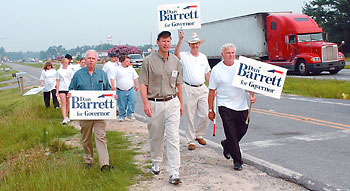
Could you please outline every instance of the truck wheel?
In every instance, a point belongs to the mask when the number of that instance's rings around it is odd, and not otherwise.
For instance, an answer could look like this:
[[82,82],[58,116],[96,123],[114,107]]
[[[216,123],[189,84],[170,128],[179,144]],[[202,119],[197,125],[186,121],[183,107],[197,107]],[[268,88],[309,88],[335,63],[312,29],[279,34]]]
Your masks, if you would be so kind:
[[299,62],[298,60],[297,69],[298,74],[303,76],[308,75],[309,72],[308,71],[306,66],[306,62],[304,60],[300,60]]
[[341,70],[332,70],[328,72],[331,74],[336,74]]

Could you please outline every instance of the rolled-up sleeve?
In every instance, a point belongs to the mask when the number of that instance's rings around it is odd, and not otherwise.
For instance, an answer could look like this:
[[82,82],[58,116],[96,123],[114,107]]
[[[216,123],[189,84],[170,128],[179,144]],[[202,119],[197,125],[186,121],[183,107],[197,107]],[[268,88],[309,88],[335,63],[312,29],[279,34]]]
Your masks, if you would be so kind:
[[142,65],[140,72],[139,79],[139,83],[148,86],[149,82],[149,75],[148,77],[149,71],[148,72],[149,66],[149,59],[145,59]]

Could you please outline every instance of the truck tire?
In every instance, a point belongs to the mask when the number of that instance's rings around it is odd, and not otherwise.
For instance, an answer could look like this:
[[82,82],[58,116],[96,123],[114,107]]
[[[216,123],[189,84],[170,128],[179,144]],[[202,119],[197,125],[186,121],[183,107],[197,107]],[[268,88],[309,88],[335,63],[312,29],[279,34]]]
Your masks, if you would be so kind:
[[330,70],[329,73],[332,74],[336,74],[341,70]]
[[298,74],[304,76],[308,75],[309,73],[309,71],[307,69],[305,60],[299,60],[297,64],[297,65],[296,69]]

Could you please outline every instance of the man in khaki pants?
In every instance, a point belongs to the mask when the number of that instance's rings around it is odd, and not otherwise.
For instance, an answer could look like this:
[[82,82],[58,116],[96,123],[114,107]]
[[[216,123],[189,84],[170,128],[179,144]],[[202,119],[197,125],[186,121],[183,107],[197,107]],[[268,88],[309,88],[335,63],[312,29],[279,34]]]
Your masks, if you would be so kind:
[[[190,51],[184,52],[180,52],[181,45],[184,37],[184,33],[181,29],[179,32],[179,40],[175,50],[175,55],[180,59],[183,69],[183,80],[184,100],[187,100],[184,104],[184,121],[186,132],[186,136],[189,150],[195,150],[195,140],[202,145],[206,145],[206,142],[203,137],[206,133],[209,125],[208,112],[208,95],[209,91],[207,87],[204,83],[206,80],[209,81],[210,75],[210,68],[207,57],[203,54],[199,52],[199,47],[205,40],[200,40],[196,33],[193,33],[189,41],[186,41],[190,47]],[[194,123],[196,115],[198,116],[198,123],[196,127],[195,127]]]
[[[95,141],[99,159],[100,166],[102,171],[110,170],[112,168],[109,164],[109,156],[107,148],[106,129],[106,122],[103,120],[80,120],[82,139],[84,151],[84,158],[86,167],[91,167],[93,160],[92,132],[94,129],[95,137]],[[95,67],[97,63],[97,52],[93,50],[88,50],[86,53],[86,67],[83,68],[76,72],[72,79],[69,90],[94,90],[98,91],[103,90],[112,90],[106,73],[102,70],[97,67]]]
[[169,183],[174,184],[182,183],[179,177],[180,159],[180,150],[179,146],[180,142],[179,131],[180,117],[183,111],[182,100],[182,69],[179,60],[173,55],[168,52],[171,46],[171,33],[168,31],[164,31],[158,34],[157,43],[159,50],[153,53],[145,58],[140,73],[140,92],[144,106],[144,112],[150,119],[148,126],[150,145],[150,149],[152,164],[152,174],[159,174],[160,170],[159,166],[162,161],[164,144],[164,131],[166,134],[167,166],[167,170],[169,177]]

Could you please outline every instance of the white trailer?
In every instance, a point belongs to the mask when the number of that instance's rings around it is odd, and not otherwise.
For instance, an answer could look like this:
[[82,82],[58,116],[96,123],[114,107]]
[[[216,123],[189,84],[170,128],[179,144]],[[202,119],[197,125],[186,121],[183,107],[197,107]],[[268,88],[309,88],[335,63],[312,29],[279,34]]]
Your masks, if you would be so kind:
[[[267,13],[257,13],[253,14],[237,17],[221,20],[205,23],[202,24],[200,29],[185,30],[185,39],[189,39],[192,33],[195,32],[198,34],[199,38],[206,41],[200,46],[200,52],[204,53],[210,59],[220,59],[220,47],[227,43],[233,43],[236,47],[237,50],[236,55],[243,55],[251,57],[261,57],[268,56],[268,54],[265,25],[266,21],[265,20]],[[183,45],[182,48],[188,50],[189,48]]]

